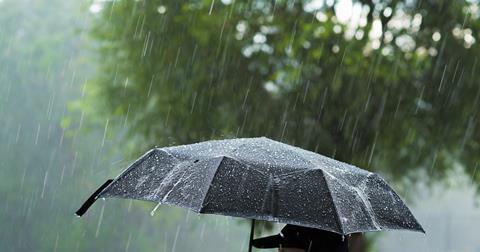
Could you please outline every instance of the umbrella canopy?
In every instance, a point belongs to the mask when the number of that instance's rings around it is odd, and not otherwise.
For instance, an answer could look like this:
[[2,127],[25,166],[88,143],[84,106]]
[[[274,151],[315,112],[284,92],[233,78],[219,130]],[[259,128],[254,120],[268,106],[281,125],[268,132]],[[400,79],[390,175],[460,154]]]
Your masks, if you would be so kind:
[[207,141],[195,144],[152,149],[137,160],[115,179],[108,181],[93,194],[76,213],[81,216],[97,198],[123,198],[144,200],[187,208],[199,213],[216,214],[285,223],[321,229],[345,235],[345,234],[386,229],[403,229],[424,232],[421,226],[400,198],[380,176],[345,163],[299,148],[263,137]]

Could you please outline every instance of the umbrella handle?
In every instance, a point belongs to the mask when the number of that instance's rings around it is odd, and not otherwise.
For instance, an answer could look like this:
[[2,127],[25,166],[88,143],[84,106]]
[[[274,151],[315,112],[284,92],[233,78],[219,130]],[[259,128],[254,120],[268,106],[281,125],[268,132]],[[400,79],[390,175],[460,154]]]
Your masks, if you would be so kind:
[[250,233],[249,246],[248,252],[251,252],[252,250],[252,243],[254,234],[255,220],[256,219],[252,219],[251,222],[251,229]]

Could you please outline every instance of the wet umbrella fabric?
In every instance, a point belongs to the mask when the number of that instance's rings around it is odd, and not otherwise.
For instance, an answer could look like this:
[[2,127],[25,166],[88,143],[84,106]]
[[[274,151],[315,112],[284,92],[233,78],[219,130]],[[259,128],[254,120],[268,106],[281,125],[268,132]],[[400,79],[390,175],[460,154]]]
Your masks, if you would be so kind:
[[120,198],[146,200],[168,205],[173,205],[187,208],[199,213],[216,214],[285,223],[321,229],[345,235],[351,233],[389,229],[402,229],[425,232],[401,199],[380,176],[345,163],[296,147],[262,137],[263,138],[246,138],[208,141],[194,144],[152,149],[137,160],[115,179],[106,183],[89,198],[76,213],[81,216],[97,198]]

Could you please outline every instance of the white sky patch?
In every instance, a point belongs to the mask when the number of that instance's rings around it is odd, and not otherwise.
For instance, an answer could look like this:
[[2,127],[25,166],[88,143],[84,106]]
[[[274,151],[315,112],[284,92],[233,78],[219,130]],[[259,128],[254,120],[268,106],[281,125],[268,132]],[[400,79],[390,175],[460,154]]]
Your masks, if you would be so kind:
[[165,14],[167,10],[166,6],[162,5],[160,5],[159,7],[158,5],[157,12],[160,14]]
[[274,26],[266,26],[264,25],[260,27],[260,31],[264,34],[274,34],[278,32],[278,28]]
[[261,33],[256,33],[253,38],[254,43],[261,44],[261,43],[265,43],[267,39],[265,35]]
[[340,34],[342,31],[342,27],[339,25],[334,25],[333,30],[335,34]]
[[[315,16],[318,21],[325,22],[329,19],[322,9],[326,6],[333,6],[335,14],[332,18],[333,25],[333,32],[338,34],[343,32],[345,39],[360,39],[368,35],[370,48],[375,50],[380,48],[384,28],[379,17],[374,15],[371,29],[367,35],[363,29],[367,24],[367,14],[371,11],[368,6],[352,0],[340,0],[336,1],[322,0],[312,0],[305,4],[304,9],[307,11],[316,11]],[[387,24],[388,28],[384,39],[387,44],[393,42],[398,45],[403,52],[410,52],[416,49],[416,44],[412,37],[415,33],[419,31],[421,26],[423,17],[420,13],[409,15],[404,10],[398,9],[394,10],[387,6],[380,15],[393,18]],[[470,33],[466,32],[459,28],[453,29],[454,37],[464,40],[466,46],[470,46],[476,42],[475,37]],[[395,32],[406,30],[407,34],[401,36],[393,41]],[[432,36],[432,40],[439,41],[442,37],[439,32],[435,32]],[[391,54],[390,49],[382,52],[387,55]]]
[[409,27],[411,22],[410,20],[411,18],[402,11],[404,10],[398,9],[395,14],[392,18],[387,24],[388,28],[397,31],[401,31],[399,30],[405,29]]
[[[476,41],[476,40],[471,29],[469,28],[462,29],[458,24],[456,27],[452,29],[452,33],[455,38],[460,40],[463,39],[464,41],[464,47],[466,48],[470,48]],[[433,36],[432,34],[432,38],[433,40]]]
[[335,4],[334,8],[336,16],[338,21],[343,24],[347,24],[351,18],[352,17],[353,9],[353,5],[351,0],[340,0]]
[[239,22],[236,27],[237,31],[241,33],[245,33],[246,29],[247,29],[247,25],[246,21],[242,21],[244,20],[240,21]]
[[381,44],[379,39],[373,39],[371,42],[371,48],[376,50],[379,49]]
[[267,81],[264,85],[264,89],[268,92],[273,93],[277,93],[279,92],[279,88],[275,83],[271,81]]
[[379,19],[375,19],[372,24],[372,28],[369,34],[369,38],[372,39],[379,39],[381,37],[382,33],[382,25],[380,20]]
[[[355,37],[359,38],[363,37],[363,32],[360,28],[365,26],[367,22],[367,17],[369,10],[368,6],[365,6],[360,3],[356,2],[355,3],[351,0],[339,0],[339,1],[330,3],[334,9],[335,15],[331,17],[334,24],[333,31],[338,34],[343,31],[344,35],[347,40],[353,39]],[[326,5],[324,4],[331,6],[323,0],[315,0],[306,4],[305,9],[312,10],[316,10],[315,17],[320,22],[326,22],[329,18],[322,9],[314,9]],[[311,7],[315,5],[315,8]]]
[[391,46],[385,46],[384,48],[383,46],[381,53],[382,51],[382,55],[386,56],[391,55],[393,54],[393,50]]
[[324,0],[314,0],[310,1],[304,5],[304,10],[307,12],[313,12],[319,10],[323,7],[324,3]]
[[465,34],[464,38],[465,44],[463,45],[467,48],[470,48],[475,42],[476,41],[474,37],[473,37],[471,33],[469,34]]
[[452,30],[453,35],[457,38],[462,38],[463,35],[462,30],[458,25]]
[[90,5],[89,10],[90,12],[96,14],[94,13],[98,13],[103,9],[103,5],[102,4],[98,2],[95,2]]
[[422,15],[418,13],[416,14],[415,14],[411,22],[412,27],[412,31],[417,32],[421,29],[420,28],[422,21]]
[[394,36],[393,36],[392,32],[387,30],[384,35],[384,41],[385,43],[389,43],[393,41]]
[[332,48],[332,52],[336,54],[337,53],[340,51],[340,47],[338,45],[334,45]]
[[388,7],[386,7],[383,12],[383,15],[386,17],[390,17],[392,14],[392,8]]
[[351,6],[351,8],[349,11],[351,14],[346,25],[346,29],[344,34],[345,38],[349,40],[356,36],[357,32],[361,31],[362,35],[361,35],[363,38],[363,32],[359,27],[361,23],[364,18],[366,22],[366,17],[367,13],[364,13],[363,10],[362,6],[360,3],[356,3]]
[[[106,2],[113,2],[116,0],[94,0],[90,6],[89,9],[90,12],[95,14],[100,12],[103,9],[105,1]],[[3,0],[0,0],[1,1]]]
[[441,38],[441,34],[437,31],[433,33],[432,36],[432,40],[436,42],[438,42]]
[[318,21],[322,22],[326,22],[328,19],[327,15],[324,13],[320,11],[316,13],[315,16]]
[[415,40],[409,35],[405,34],[397,37],[395,41],[396,45],[404,52],[409,52],[414,50],[416,45]]
[[242,20],[236,25],[236,28],[237,32],[235,36],[237,40],[239,40],[243,39],[244,36],[247,29],[247,25],[246,21]]
[[362,39],[364,35],[364,31],[362,30],[358,30],[355,34],[355,38],[358,40],[361,40]]
[[363,21],[363,18],[366,22],[366,17],[367,13],[364,13],[363,10],[362,6],[360,3],[356,3],[353,5],[352,12],[352,16],[350,20],[350,22],[352,25],[352,26],[356,27],[360,25],[362,19]]

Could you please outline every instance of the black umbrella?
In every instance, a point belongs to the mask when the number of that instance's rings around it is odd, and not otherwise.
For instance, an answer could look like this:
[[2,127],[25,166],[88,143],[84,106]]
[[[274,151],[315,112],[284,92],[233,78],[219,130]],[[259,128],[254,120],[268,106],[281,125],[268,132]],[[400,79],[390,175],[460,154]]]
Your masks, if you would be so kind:
[[97,198],[121,198],[147,200],[163,204],[184,207],[199,213],[216,214],[248,218],[252,219],[251,241],[253,234],[254,220],[273,221],[321,229],[344,235],[352,233],[390,229],[403,229],[424,232],[421,226],[401,199],[380,176],[345,163],[296,147],[262,137],[208,141],[194,144],[152,149],[132,164],[114,180],[109,180],[98,189],[82,206],[75,214],[82,216]]

